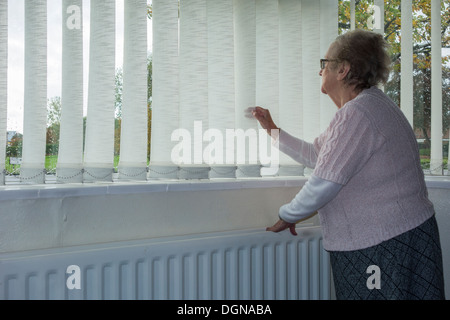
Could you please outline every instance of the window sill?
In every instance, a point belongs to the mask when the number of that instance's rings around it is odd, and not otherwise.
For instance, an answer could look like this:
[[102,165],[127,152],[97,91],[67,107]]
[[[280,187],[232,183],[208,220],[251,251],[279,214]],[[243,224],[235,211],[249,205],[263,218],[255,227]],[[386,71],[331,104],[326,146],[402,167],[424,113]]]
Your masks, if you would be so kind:
[[426,183],[428,188],[433,188],[450,189],[450,177],[449,175],[437,176],[426,175],[425,178]]
[[[12,184],[7,184],[4,186],[0,186],[0,201],[5,200],[52,198],[107,195],[124,194],[136,194],[162,192],[228,190],[289,187],[302,187],[308,179],[305,177],[267,177],[265,178],[232,179],[196,180],[162,180],[132,181],[83,183],[63,184],[52,183],[50,178],[50,183],[42,185]],[[450,176],[436,176],[426,175],[425,180],[428,188],[433,188],[450,189]]]
[[268,177],[266,178],[230,179],[198,180],[161,180],[133,181],[82,183],[64,184],[50,183],[39,185],[15,184],[8,184],[0,187],[0,200],[55,198],[108,195],[123,194],[136,194],[162,192],[197,191],[253,189],[264,188],[293,187],[302,187],[307,180],[307,177]]

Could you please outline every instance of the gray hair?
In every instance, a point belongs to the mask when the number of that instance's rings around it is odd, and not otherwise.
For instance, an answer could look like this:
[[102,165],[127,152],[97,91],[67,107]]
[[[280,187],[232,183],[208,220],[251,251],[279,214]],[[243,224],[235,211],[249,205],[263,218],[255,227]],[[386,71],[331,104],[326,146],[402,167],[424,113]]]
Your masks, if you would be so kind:
[[355,85],[355,89],[363,89],[386,83],[389,77],[391,61],[387,50],[389,46],[381,34],[364,30],[357,29],[338,36],[333,43],[331,51],[333,56],[332,58],[342,62],[345,61],[350,64],[350,70],[344,80],[347,85]]

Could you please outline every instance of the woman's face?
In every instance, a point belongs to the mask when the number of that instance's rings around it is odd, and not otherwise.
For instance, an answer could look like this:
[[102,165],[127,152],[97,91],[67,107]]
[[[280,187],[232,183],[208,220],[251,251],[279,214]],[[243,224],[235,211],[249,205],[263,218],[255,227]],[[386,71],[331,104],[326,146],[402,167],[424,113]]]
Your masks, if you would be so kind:
[[[325,64],[325,68],[320,70],[319,74],[322,78],[322,84],[321,89],[322,93],[327,94],[333,90],[336,87],[337,83],[337,72],[336,68],[329,68],[332,64],[332,62],[326,62]],[[332,54],[333,50],[333,45],[331,45],[327,52],[324,59],[328,59],[332,60],[333,58]]]

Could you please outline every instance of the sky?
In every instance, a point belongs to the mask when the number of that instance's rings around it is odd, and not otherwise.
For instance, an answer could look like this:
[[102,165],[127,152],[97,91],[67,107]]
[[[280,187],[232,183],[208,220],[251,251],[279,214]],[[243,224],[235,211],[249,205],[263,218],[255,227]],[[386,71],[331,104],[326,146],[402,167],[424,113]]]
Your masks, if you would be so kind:
[[[8,116],[7,131],[13,131],[23,132],[23,116],[24,56],[24,0],[10,0],[8,3],[8,60]],[[62,39],[62,15],[61,0],[47,0],[48,8],[48,84],[47,96],[49,99],[57,96],[61,96],[61,74],[62,70],[61,65],[62,49],[61,45]],[[83,0],[84,58],[85,112],[86,110],[87,100],[89,37],[90,28],[89,17],[89,0]],[[124,0],[116,0],[116,68],[122,66],[123,54],[123,20]],[[151,35],[152,35],[151,22],[148,22],[148,50],[151,51],[152,42]],[[151,4],[151,0],[147,1]]]

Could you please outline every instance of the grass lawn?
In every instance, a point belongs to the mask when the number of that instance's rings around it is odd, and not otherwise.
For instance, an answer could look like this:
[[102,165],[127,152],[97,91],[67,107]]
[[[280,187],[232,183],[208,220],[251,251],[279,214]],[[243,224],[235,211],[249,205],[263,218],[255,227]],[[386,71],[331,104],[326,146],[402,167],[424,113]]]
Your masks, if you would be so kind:
[[[45,168],[48,173],[56,173],[56,168],[58,157],[57,155],[50,155],[45,157]],[[10,164],[10,159],[8,156],[6,159],[6,171],[10,174],[19,174],[20,172],[20,165],[14,165]],[[115,156],[114,159],[114,168],[117,168],[119,161],[119,156]]]

